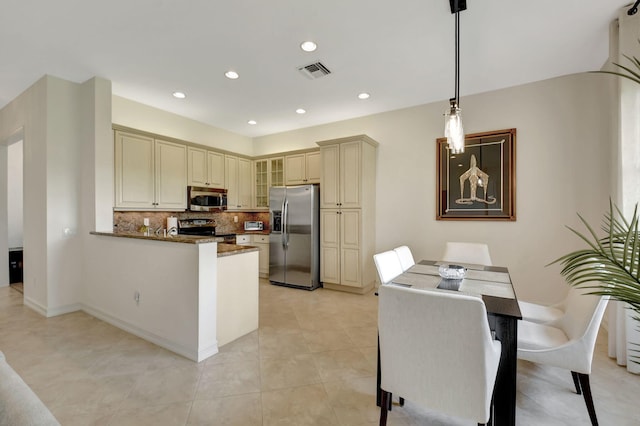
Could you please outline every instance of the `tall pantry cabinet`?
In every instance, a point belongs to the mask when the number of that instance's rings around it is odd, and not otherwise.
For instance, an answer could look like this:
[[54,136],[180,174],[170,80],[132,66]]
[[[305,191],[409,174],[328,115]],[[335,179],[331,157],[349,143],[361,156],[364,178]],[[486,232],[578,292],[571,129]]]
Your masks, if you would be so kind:
[[320,227],[321,237],[320,246],[321,280],[325,288],[366,294],[375,284],[376,269],[373,260],[375,249],[375,187],[377,152],[378,143],[364,134],[350,137],[317,142],[320,147],[321,166],[320,203]]

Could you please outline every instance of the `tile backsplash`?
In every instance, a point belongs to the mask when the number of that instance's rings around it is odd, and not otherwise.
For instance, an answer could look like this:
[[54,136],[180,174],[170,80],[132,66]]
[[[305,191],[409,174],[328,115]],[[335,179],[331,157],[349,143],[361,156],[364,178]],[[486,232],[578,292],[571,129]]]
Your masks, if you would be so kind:
[[[163,229],[167,227],[167,218],[173,216],[178,218],[178,220],[188,218],[208,218],[213,219],[217,222],[216,232],[221,234],[238,233],[244,233],[244,221],[262,221],[264,224],[264,231],[268,231],[269,225],[269,212],[222,212],[216,213],[194,212],[169,212],[147,211],[114,211],[114,232],[125,232],[138,231],[143,225],[143,218],[149,218],[149,226],[154,230],[159,228]],[[236,216],[238,217],[238,222],[233,222]]]

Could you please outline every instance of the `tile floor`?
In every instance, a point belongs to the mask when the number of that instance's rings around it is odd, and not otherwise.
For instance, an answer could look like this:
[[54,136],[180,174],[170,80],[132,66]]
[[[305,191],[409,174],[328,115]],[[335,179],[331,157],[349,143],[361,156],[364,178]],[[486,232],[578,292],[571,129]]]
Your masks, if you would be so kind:
[[[39,396],[63,425],[349,425],[377,425],[379,413],[375,400],[377,298],[372,294],[360,296],[321,289],[311,292],[273,286],[262,279],[260,286],[260,329],[220,349],[220,353],[198,364],[153,345],[81,312],[45,319],[22,305],[22,294],[8,287],[0,289],[0,347],[8,361]],[[589,425],[588,416],[581,396],[575,395],[569,372],[520,362],[518,382],[518,425]],[[602,333],[597,347],[591,383],[601,426],[640,425],[640,377],[629,374],[606,356],[606,335]],[[393,407],[388,425],[472,425],[472,422],[449,418],[420,409],[408,402],[404,407]]]

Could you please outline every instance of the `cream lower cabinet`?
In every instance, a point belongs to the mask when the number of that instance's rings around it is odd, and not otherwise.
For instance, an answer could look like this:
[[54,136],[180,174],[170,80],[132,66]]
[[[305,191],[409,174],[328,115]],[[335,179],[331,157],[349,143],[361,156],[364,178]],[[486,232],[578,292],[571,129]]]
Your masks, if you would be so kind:
[[120,131],[115,131],[115,208],[121,210],[184,210],[187,206],[186,194],[187,176],[187,150],[185,145],[156,139],[143,135]]
[[269,235],[255,235],[251,235],[251,244],[259,248],[259,276],[262,278],[269,278]]
[[321,209],[321,216],[321,281],[327,285],[336,284],[352,287],[356,290],[363,287],[362,278],[362,267],[363,263],[361,247],[361,213],[359,209],[342,210],[332,209]]
[[268,278],[269,274],[269,235],[250,234],[236,235],[236,244],[241,245],[249,245],[257,247],[259,250],[259,276],[262,278]]

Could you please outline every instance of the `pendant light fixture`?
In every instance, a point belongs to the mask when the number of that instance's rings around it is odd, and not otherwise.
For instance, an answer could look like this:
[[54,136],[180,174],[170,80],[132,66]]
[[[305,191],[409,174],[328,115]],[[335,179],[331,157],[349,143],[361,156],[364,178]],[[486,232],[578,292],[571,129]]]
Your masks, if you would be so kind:
[[451,13],[455,15],[455,97],[450,99],[450,107],[445,113],[445,136],[447,139],[449,150],[454,154],[460,153],[464,152],[464,132],[462,124],[461,113],[459,106],[459,43],[460,36],[459,27],[459,12],[466,9],[466,0],[449,0],[450,3]]

